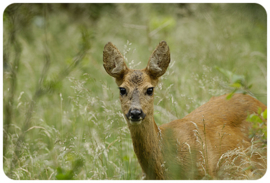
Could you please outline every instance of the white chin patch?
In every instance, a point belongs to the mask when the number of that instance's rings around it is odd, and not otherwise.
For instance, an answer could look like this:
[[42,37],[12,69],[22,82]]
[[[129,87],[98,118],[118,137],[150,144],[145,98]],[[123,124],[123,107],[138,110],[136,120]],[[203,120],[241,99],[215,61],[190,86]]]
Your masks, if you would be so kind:
[[132,125],[137,125],[141,124],[142,120],[137,121],[133,121],[129,120],[129,123]]

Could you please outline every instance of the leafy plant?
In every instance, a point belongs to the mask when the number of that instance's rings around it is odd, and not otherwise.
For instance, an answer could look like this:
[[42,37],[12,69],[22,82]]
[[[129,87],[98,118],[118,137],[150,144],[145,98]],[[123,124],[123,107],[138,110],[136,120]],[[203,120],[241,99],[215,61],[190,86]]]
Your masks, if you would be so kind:
[[264,143],[263,144],[265,147],[267,143],[267,128],[266,124],[267,116],[267,109],[263,111],[262,111],[260,107],[258,110],[258,114],[252,114],[248,115],[247,120],[248,121],[252,123],[252,128],[250,129],[250,133],[249,137],[251,138],[255,138]]
[[216,66],[216,69],[226,77],[229,81],[229,87],[232,91],[227,97],[227,99],[230,99],[233,95],[233,94],[237,92],[245,94],[250,93],[252,93],[249,91],[252,86],[252,84],[248,84],[244,75],[240,75],[236,74],[231,71],[221,68]]
[[59,180],[71,180],[76,179],[75,176],[78,171],[79,173],[80,168],[82,167],[84,163],[82,159],[77,159],[74,157],[70,158],[69,157],[71,164],[72,162],[72,168],[70,169],[65,169],[61,167],[58,167],[57,170],[56,179]]

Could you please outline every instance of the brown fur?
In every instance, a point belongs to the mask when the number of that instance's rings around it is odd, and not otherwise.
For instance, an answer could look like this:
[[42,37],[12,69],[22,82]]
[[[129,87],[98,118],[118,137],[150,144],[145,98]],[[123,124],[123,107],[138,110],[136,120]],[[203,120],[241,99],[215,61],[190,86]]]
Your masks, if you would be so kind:
[[[250,140],[248,137],[248,133],[250,126],[246,119],[247,115],[258,111],[258,107],[265,111],[266,106],[249,95],[236,94],[229,100],[226,99],[226,95],[211,98],[211,100],[198,108],[183,118],[164,124],[159,127],[156,124],[153,117],[153,110],[154,95],[150,96],[146,94],[147,89],[156,86],[158,82],[158,77],[164,74],[170,62],[170,51],[165,41],[162,41],[157,47],[149,59],[147,67],[142,70],[134,70],[128,69],[120,52],[112,43],[108,43],[104,48],[103,57],[104,67],[108,74],[116,78],[117,86],[127,89],[127,95],[120,97],[121,105],[123,113],[127,114],[130,108],[134,105],[142,110],[146,115],[141,124],[135,125],[128,122],[128,126],[131,134],[135,153],[147,179],[186,179],[190,178],[197,179],[202,177],[207,172],[210,176],[214,177],[218,169],[217,163],[221,155],[226,152],[241,146],[246,147],[250,145]],[[204,162],[205,171],[196,171],[195,167],[200,159],[201,161],[204,154]],[[178,170],[176,173],[171,170]]]

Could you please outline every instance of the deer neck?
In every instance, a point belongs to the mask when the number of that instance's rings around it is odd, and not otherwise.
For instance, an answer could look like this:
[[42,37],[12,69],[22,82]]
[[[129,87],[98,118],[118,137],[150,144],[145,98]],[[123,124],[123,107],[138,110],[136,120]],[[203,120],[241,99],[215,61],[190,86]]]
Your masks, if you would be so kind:
[[130,130],[133,143],[134,150],[140,164],[143,170],[146,175],[146,179],[165,179],[164,174],[163,165],[162,167],[163,159],[160,141],[161,133],[160,129],[159,129],[154,120],[152,115],[152,117],[146,118],[144,120],[140,125],[129,125]]

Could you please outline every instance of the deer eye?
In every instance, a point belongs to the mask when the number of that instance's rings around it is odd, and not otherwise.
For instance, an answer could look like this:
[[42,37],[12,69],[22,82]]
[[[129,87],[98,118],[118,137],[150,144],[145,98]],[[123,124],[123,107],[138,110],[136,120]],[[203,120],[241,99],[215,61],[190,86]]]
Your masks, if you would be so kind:
[[127,94],[127,92],[125,88],[119,87],[121,97],[122,96],[124,95]]
[[148,88],[146,92],[147,94],[147,95],[151,96],[153,93],[154,88],[153,87],[149,87],[151,88]]

